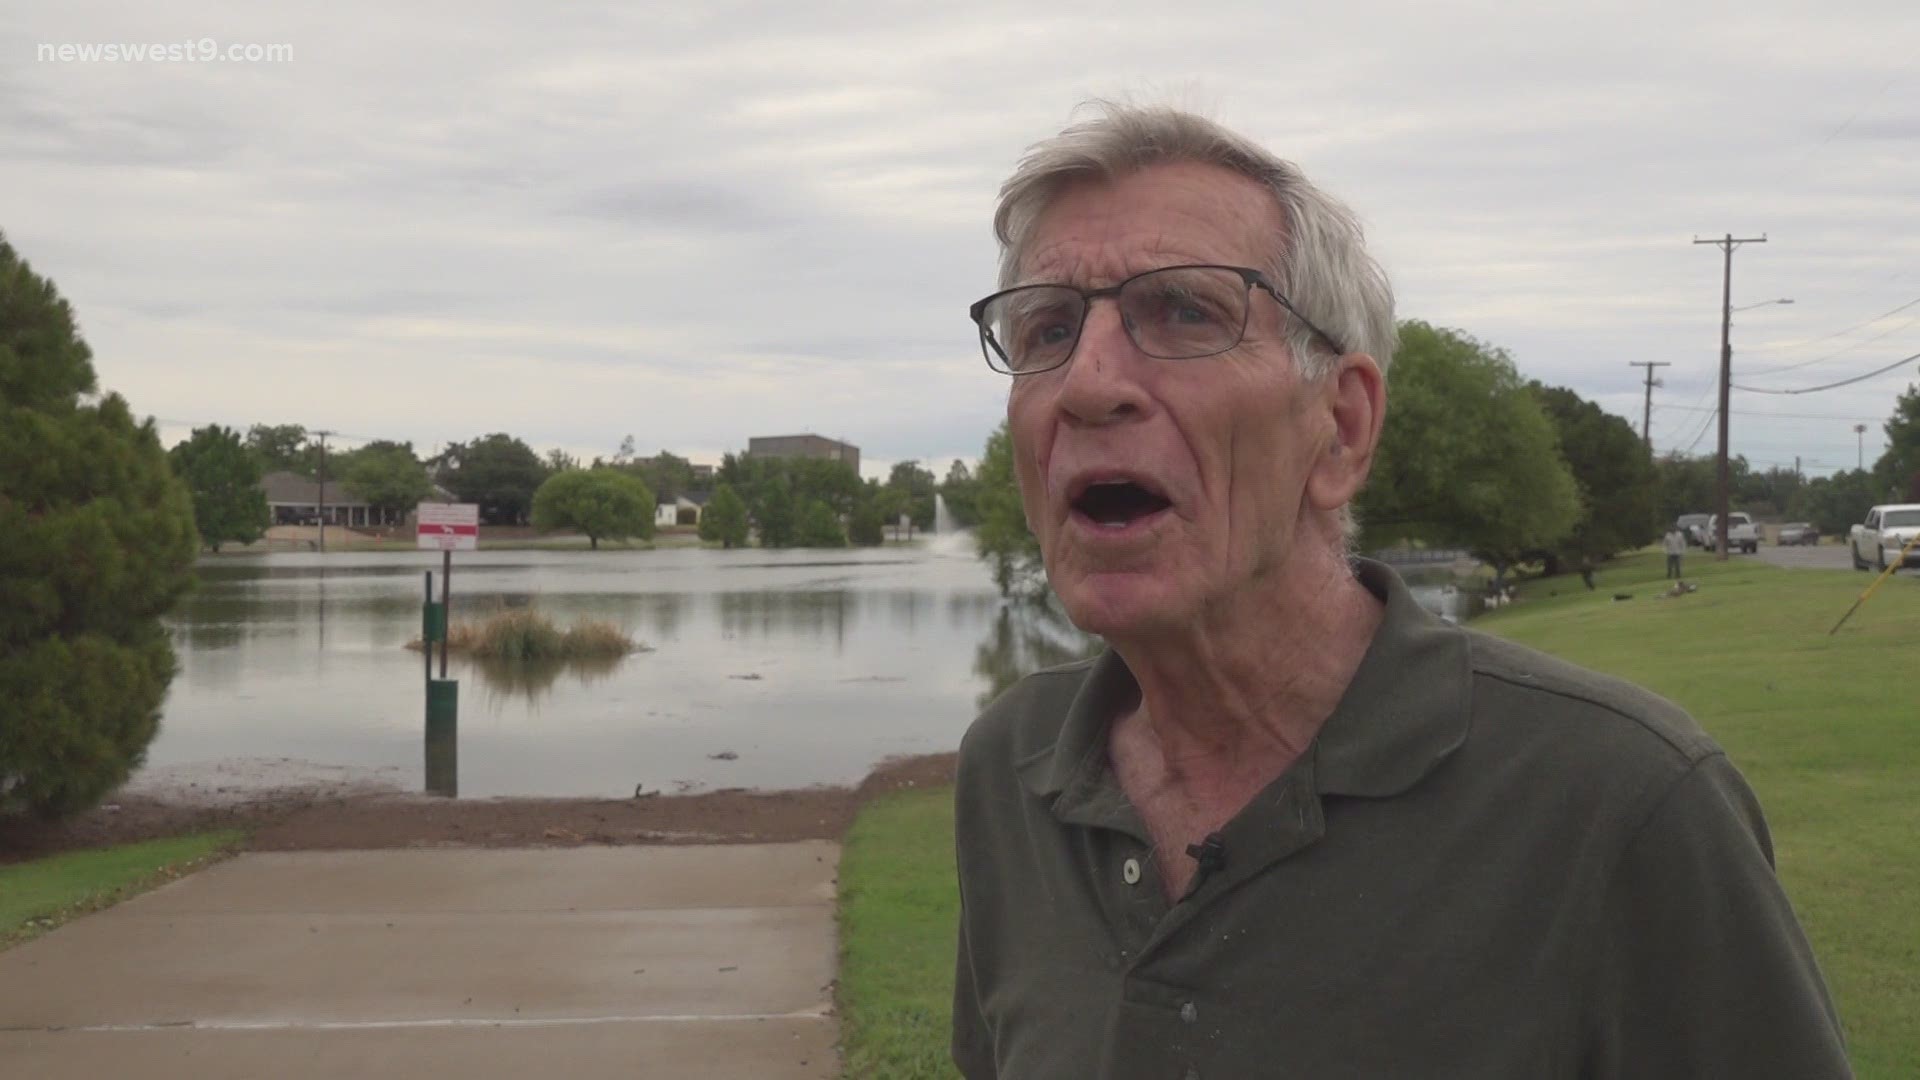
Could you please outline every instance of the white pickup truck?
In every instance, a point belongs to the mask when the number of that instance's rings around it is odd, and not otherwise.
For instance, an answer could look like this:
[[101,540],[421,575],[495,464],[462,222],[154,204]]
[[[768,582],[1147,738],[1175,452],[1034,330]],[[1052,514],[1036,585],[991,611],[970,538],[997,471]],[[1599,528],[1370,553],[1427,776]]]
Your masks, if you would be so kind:
[[[1872,568],[1883,569],[1899,557],[1902,550],[1920,531],[1920,503],[1876,505],[1869,510],[1864,523],[1852,526],[1850,536],[1852,564],[1857,569],[1869,569],[1869,554]],[[1905,566],[1920,566],[1920,544],[1907,553]]]
[[[1740,550],[1747,554],[1756,554],[1759,544],[1758,531],[1750,516],[1746,512],[1735,511],[1728,514],[1727,542],[1729,550]],[[1718,547],[1718,520],[1716,515],[1709,518],[1703,529],[1704,545],[1711,550]]]

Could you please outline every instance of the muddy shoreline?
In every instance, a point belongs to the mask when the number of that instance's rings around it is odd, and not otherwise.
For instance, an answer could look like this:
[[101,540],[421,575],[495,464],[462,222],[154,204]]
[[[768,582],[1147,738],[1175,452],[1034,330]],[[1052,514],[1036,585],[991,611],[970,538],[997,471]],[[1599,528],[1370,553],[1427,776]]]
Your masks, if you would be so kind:
[[648,792],[624,799],[538,798],[449,799],[404,792],[365,778],[311,778],[279,787],[170,788],[165,785],[134,786],[92,810],[60,823],[0,817],[0,865],[59,853],[215,829],[248,830],[247,850],[333,850],[462,846],[495,847],[776,842],[809,839],[840,839],[861,805],[877,795],[953,782],[955,753],[897,758],[881,764],[856,787],[821,787],[779,791],[737,789],[678,795]]

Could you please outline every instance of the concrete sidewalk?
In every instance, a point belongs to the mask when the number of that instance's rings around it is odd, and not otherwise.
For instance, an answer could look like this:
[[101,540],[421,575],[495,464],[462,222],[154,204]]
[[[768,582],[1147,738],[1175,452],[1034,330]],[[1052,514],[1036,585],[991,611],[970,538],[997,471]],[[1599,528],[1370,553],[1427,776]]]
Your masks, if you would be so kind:
[[819,841],[778,845],[247,854],[0,954],[0,1073],[20,1077],[284,1078],[353,1076],[568,1077],[830,1078],[840,1075],[830,991],[835,969],[833,902],[838,846]]

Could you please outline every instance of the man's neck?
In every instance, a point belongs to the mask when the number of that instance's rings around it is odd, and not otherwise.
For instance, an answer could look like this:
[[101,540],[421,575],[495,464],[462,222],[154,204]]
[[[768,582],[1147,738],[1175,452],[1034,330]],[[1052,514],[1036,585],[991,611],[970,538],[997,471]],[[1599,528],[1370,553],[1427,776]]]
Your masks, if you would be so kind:
[[1204,800],[1234,802],[1258,791],[1300,757],[1339,703],[1360,664],[1383,615],[1382,603],[1354,577],[1343,556],[1329,548],[1297,552],[1289,564],[1180,631],[1112,643],[1141,687],[1140,706],[1113,727],[1109,747],[1117,763],[1144,765],[1158,781]]

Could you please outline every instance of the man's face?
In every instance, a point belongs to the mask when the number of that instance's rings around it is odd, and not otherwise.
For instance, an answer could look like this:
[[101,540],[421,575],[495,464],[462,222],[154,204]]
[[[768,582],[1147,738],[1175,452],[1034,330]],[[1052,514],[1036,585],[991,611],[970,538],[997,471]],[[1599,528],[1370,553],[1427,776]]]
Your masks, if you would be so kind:
[[[1126,334],[1113,299],[1094,302],[1071,360],[1065,367],[1016,378],[1007,404],[1017,475],[1028,520],[1039,540],[1052,586],[1079,626],[1108,637],[1189,626],[1209,609],[1260,584],[1292,552],[1305,507],[1307,480],[1333,426],[1323,387],[1302,381],[1283,339],[1284,311],[1270,296],[1255,290],[1243,343],[1223,354],[1192,360],[1158,360],[1142,354]],[[1038,222],[1022,267],[1021,283],[1064,283],[1086,288],[1108,287],[1149,269],[1190,263],[1263,268],[1282,229],[1281,213],[1267,190],[1250,180],[1214,166],[1180,164],[1149,167],[1110,183],[1088,181],[1061,194]]]

